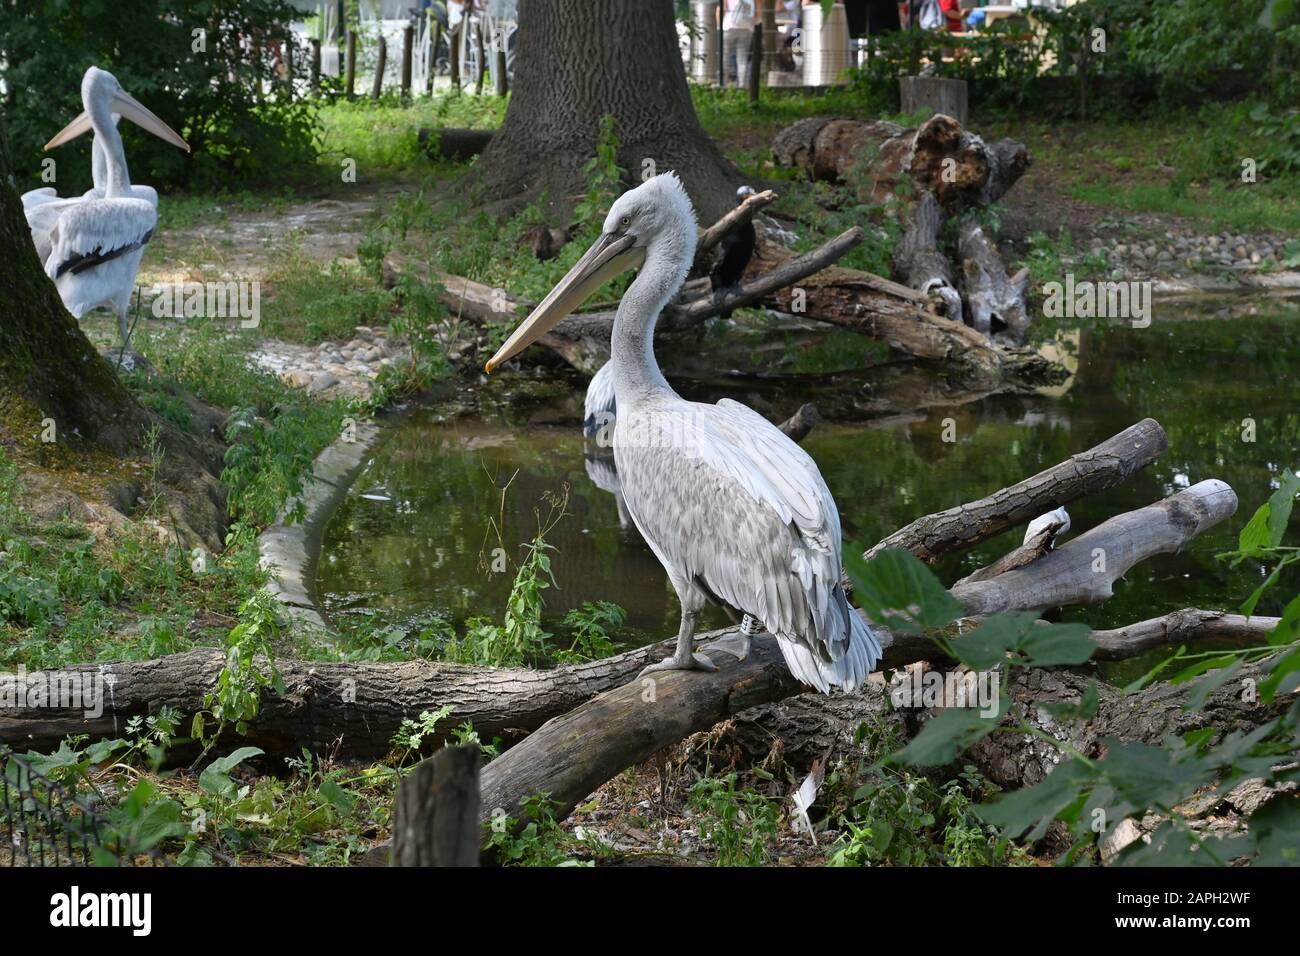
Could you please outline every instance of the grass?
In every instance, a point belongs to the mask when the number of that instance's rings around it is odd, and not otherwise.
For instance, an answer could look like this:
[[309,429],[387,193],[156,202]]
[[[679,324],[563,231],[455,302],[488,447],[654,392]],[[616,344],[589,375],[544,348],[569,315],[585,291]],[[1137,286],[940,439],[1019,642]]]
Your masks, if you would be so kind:
[[[1250,113],[1259,103],[1248,101],[1233,104],[1207,103],[1197,109],[1133,119],[1110,117],[1093,122],[1049,122],[1029,117],[975,124],[987,137],[1013,136],[1027,143],[1038,167],[1049,170],[1053,185],[1066,196],[1122,213],[1142,213],[1188,219],[1211,231],[1295,233],[1300,227],[1300,202],[1296,198],[1300,174],[1264,161],[1277,146]],[[1261,162],[1257,183],[1242,183],[1242,160],[1248,156]]]

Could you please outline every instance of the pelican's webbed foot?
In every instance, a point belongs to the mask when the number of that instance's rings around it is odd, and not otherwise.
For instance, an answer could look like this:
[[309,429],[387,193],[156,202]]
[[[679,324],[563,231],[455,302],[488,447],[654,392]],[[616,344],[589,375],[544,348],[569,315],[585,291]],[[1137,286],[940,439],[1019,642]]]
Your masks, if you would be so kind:
[[701,650],[708,652],[722,652],[732,655],[740,661],[745,661],[750,652],[750,636],[742,631],[733,631],[721,637],[702,646]]
[[658,663],[649,665],[641,671],[639,678],[654,672],[680,670],[697,670],[709,672],[716,672],[719,668],[705,655],[698,653],[693,653],[686,657],[670,656]]

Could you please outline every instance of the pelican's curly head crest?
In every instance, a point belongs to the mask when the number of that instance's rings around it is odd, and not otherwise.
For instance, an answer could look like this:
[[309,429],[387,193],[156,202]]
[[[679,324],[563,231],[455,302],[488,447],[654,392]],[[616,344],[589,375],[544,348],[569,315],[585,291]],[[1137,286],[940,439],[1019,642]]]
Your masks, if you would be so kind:
[[604,224],[603,231],[607,234],[627,234],[635,237],[635,247],[648,248],[651,244],[676,245],[686,243],[690,246],[684,253],[688,263],[693,259],[697,225],[695,211],[686,190],[677,174],[671,171],[656,176],[623,194],[612,206]]

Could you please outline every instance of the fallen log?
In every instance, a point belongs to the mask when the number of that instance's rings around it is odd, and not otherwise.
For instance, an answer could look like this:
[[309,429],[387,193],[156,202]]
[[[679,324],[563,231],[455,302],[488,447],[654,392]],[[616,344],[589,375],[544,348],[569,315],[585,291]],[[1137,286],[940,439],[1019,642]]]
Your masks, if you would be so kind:
[[1161,501],[1114,517],[1071,540],[1028,565],[1010,570],[989,580],[962,583],[950,591],[970,615],[981,616],[1015,610],[1041,610],[1059,606],[1100,603],[1110,597],[1114,583],[1138,563],[1155,555],[1179,551],[1191,538],[1235,513],[1238,499],[1232,489],[1222,481],[1210,478]]
[[1168,440],[1162,427],[1154,419],[1145,419],[1105,441],[1031,477],[978,500],[919,518],[883,539],[863,554],[867,561],[889,546],[901,548],[930,563],[948,553],[978,544],[1057,507],[1120,484],[1168,450]]
[[938,248],[939,234],[943,224],[943,212],[934,193],[926,191],[918,202],[907,230],[895,250],[893,260],[895,273],[906,285],[923,293],[936,296],[944,303],[944,314],[954,322],[961,323],[963,319],[961,296],[956,289],[948,259]]
[[[1096,678],[1090,669],[1018,671],[1010,685],[1011,696],[1036,728],[1070,744],[1086,756],[1096,755],[1101,736],[1159,744],[1166,735],[1212,725],[1224,732],[1252,729],[1277,715],[1278,708],[1243,702],[1238,681],[1216,690],[1201,710],[1183,710],[1192,685],[1157,683],[1127,697],[1120,689],[1098,681],[1099,705],[1097,716],[1086,725],[1065,727],[1051,718],[1044,704],[1076,703]],[[796,774],[806,772],[814,760],[833,763],[837,758],[859,756],[871,759],[882,755],[867,751],[859,736],[860,727],[890,728],[904,740],[918,729],[926,710],[893,706],[884,684],[873,684],[866,693],[830,698],[808,692],[754,708],[729,721],[708,739],[712,753],[725,753],[739,765],[756,766],[774,753]],[[1060,748],[1028,735],[1004,733],[989,735],[964,754],[962,760],[974,764],[995,783],[1012,790],[1039,782],[1064,757]],[[1148,648],[1139,641],[1111,650],[1129,657]],[[1254,665],[1248,665],[1241,677],[1258,676]],[[1099,652],[1095,659],[1117,659]],[[1194,611],[1207,616],[1218,612]],[[1252,639],[1242,634],[1243,643]]]
[[832,118],[806,118],[778,132],[773,141],[773,157],[778,165],[801,170],[815,180],[844,182],[855,187],[861,199],[899,210],[896,194],[897,187],[907,180],[923,191],[932,191],[949,212],[996,202],[1023,174],[1032,160],[1024,144],[1008,139],[989,144],[948,116],[939,113],[913,129],[890,122]]
[[447,128],[434,129],[421,127],[418,131],[417,137],[420,144],[431,156],[461,162],[467,161],[482,153],[490,142],[495,132],[494,130]]

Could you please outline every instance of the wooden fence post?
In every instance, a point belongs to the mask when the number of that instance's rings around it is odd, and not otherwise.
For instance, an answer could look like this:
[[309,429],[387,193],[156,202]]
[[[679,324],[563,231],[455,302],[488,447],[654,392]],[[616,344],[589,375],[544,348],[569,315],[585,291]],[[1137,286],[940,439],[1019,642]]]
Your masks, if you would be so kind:
[[430,55],[426,79],[426,95],[433,95],[437,64],[437,52],[442,38],[442,25],[430,8],[429,18],[431,38]]
[[318,93],[320,89],[320,85],[322,62],[321,43],[319,39],[315,38],[310,38],[309,42],[311,47],[311,63],[310,86],[313,93]]
[[725,49],[723,24],[724,20],[723,11],[723,3],[719,0],[716,10],[717,27],[716,32],[716,44],[718,71],[718,89],[724,89],[726,85],[727,67],[725,56]]
[[481,96],[487,70],[486,55],[482,24],[480,20],[476,25],[477,74],[475,88],[475,94]]
[[763,45],[763,27],[761,23],[755,23],[751,40],[748,83],[749,93],[749,101],[756,104],[759,100],[760,86],[762,75]]
[[507,44],[506,36],[498,30],[494,32],[492,45],[494,50],[493,66],[494,92],[499,96],[506,96],[509,90],[508,69]]
[[950,116],[965,128],[968,121],[968,93],[966,80],[933,77],[905,76],[899,78],[900,88],[900,111],[905,114],[913,114],[923,107],[928,107],[935,113]]
[[354,96],[357,39],[354,31],[348,30],[346,36],[346,54],[345,87],[346,96],[350,101]]
[[474,867],[478,865],[481,843],[479,776],[480,749],[476,744],[444,748],[428,759],[421,761],[399,787],[394,806],[393,837],[390,866],[409,866]]
[[414,29],[409,23],[403,30],[403,46],[401,72],[401,93],[403,100],[409,99],[411,91]]
[[387,47],[386,38],[380,36],[378,42],[378,60],[372,90],[372,98],[377,100],[381,95],[387,57]]
[[459,46],[464,27],[463,19],[449,31],[449,63],[452,88],[459,90],[461,86]]

